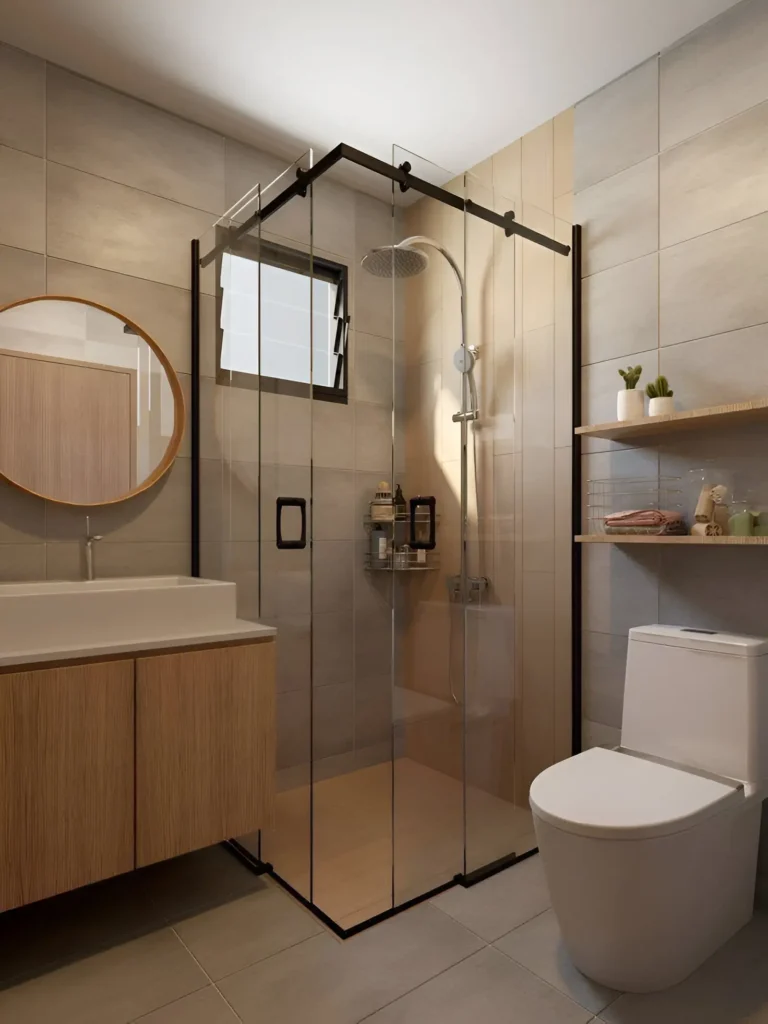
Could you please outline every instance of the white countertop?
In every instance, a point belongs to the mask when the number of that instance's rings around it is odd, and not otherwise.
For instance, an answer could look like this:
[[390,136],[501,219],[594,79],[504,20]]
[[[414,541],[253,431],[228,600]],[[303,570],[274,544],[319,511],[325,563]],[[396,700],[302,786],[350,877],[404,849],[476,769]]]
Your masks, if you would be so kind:
[[275,636],[277,631],[275,627],[234,619],[228,627],[188,633],[175,632],[149,638],[134,637],[129,641],[103,641],[91,643],[79,643],[68,646],[57,645],[49,648],[38,647],[16,650],[0,650],[0,667],[64,660],[77,659],[171,648],[180,648],[205,644],[261,639]]

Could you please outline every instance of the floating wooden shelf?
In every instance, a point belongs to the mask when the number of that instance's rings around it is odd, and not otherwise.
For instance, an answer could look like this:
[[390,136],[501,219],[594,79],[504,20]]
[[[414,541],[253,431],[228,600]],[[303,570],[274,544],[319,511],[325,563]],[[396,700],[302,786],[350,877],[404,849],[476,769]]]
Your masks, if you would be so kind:
[[577,535],[574,539],[578,543],[617,544],[625,545],[630,544],[721,546],[725,545],[740,546],[763,546],[768,545],[768,536],[733,536],[703,537],[687,535],[665,535],[643,534],[638,535],[608,534],[592,534],[590,535]]
[[[649,437],[723,426],[735,426],[757,422],[768,423],[768,398],[751,401],[684,411],[659,416],[579,427],[574,430],[576,435],[622,441],[629,438]],[[727,541],[744,541],[765,540],[765,538],[723,538]],[[676,540],[698,540],[695,538],[666,538],[671,541]]]

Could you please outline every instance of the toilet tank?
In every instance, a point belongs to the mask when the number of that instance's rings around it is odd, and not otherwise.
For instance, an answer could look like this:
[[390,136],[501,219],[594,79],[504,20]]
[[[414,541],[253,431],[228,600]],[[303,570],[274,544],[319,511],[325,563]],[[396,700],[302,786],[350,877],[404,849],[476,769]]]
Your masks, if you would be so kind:
[[630,629],[629,636],[621,740],[622,746],[721,775],[762,785],[768,780],[768,639],[670,626],[654,625]]

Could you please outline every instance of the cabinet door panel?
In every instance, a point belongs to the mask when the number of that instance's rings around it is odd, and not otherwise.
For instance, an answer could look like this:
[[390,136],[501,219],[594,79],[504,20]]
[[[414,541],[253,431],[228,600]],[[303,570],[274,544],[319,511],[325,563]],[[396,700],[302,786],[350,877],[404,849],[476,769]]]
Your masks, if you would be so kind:
[[252,644],[142,658],[136,662],[137,866],[142,866],[256,830],[270,823],[274,799],[275,726],[274,671],[274,642]]
[[133,869],[134,863],[134,662],[130,660],[0,674],[0,912]]

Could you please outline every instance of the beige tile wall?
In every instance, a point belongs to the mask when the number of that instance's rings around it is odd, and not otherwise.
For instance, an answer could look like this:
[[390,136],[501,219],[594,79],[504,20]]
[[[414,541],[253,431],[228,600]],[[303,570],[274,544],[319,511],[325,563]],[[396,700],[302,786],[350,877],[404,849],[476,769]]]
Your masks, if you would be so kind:
[[[393,220],[388,206],[329,181],[314,188],[312,222],[308,203],[297,199],[269,223],[272,236],[306,245],[312,223],[315,248],[350,265],[353,281],[351,394],[349,405],[314,404],[300,399],[220,388],[215,382],[214,281],[207,274],[202,298],[201,497],[203,571],[239,583],[242,616],[274,618],[280,629],[280,764],[305,762],[309,733],[309,557],[274,550],[274,499],[277,493],[309,493],[310,454],[314,460],[316,496],[315,605],[316,757],[331,757],[369,748],[387,738],[391,712],[381,693],[389,684],[390,605],[361,572],[363,510],[379,478],[391,478],[394,357],[390,290],[370,278],[356,291],[356,266],[367,247],[391,241]],[[212,221],[258,182],[269,183],[287,169],[284,162],[0,43],[0,303],[47,292],[82,295],[115,307],[145,327],[169,356],[189,398],[190,349],[189,244],[193,237],[209,238]],[[189,572],[190,449],[188,432],[179,457],[165,481],[136,500],[92,512],[93,528],[104,537],[96,552],[97,570],[103,576]],[[39,501],[2,484],[0,488],[0,580],[80,577],[85,513]],[[258,475],[260,417],[261,425],[264,603],[259,608]]]
[[[766,131],[768,112],[768,69],[764,57],[768,28],[768,7],[763,0],[747,0],[576,106],[575,118],[575,220],[585,226],[583,391],[585,423],[613,419],[618,366],[641,362],[646,382],[661,371],[669,377],[680,408],[765,397],[768,310],[763,265],[768,233],[768,193]],[[764,559],[729,550],[623,552],[606,548],[584,549],[584,735],[587,743],[615,739],[621,722],[626,636],[630,626],[657,621],[765,634],[768,611],[764,591]],[[757,428],[737,434],[692,438],[660,449],[632,449],[605,441],[585,445],[584,478],[685,473],[709,457],[732,470],[737,491],[752,487],[765,494],[765,431]]]
[[[570,753],[570,550],[571,394],[570,261],[529,243],[506,239],[496,228],[423,199],[406,210],[406,232],[427,234],[448,247],[464,267],[467,281],[468,341],[481,347],[477,371],[481,416],[469,448],[469,574],[489,577],[490,586],[477,613],[466,617],[468,668],[464,697],[467,709],[467,779],[478,788],[524,804],[531,779],[545,766]],[[462,695],[461,617],[448,599],[447,578],[458,571],[461,532],[459,519],[460,429],[450,418],[460,405],[460,380],[451,360],[459,342],[458,292],[450,270],[435,256],[428,271],[404,289],[406,352],[406,479],[408,492],[433,493],[438,497],[440,572],[411,589],[408,609],[406,686],[444,700],[446,712],[407,731],[408,754],[448,773],[462,772],[461,723],[452,721],[450,684]],[[452,185],[477,203],[503,211],[512,208],[523,223],[569,243],[573,171],[573,110],[568,110],[485,161]],[[487,756],[491,745],[500,756]]]

